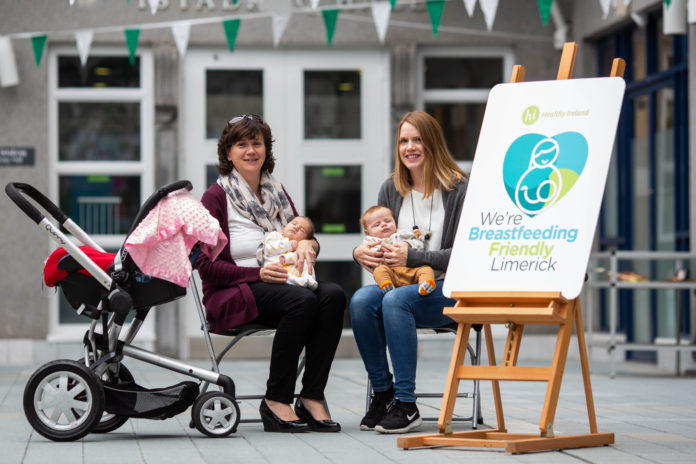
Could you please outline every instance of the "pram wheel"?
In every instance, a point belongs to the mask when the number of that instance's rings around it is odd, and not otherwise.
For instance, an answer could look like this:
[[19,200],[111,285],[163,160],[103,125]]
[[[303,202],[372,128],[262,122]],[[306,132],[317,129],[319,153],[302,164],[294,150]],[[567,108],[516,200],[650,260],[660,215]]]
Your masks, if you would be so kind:
[[[117,429],[128,421],[129,417],[110,413],[105,411],[100,420],[94,427],[91,432],[94,433],[108,433]],[[119,383],[129,383],[134,381],[134,377],[124,364],[120,363],[118,375],[117,378],[113,376],[110,370],[107,370],[102,377],[102,381],[105,382],[118,384]]]
[[196,399],[193,405],[192,412],[192,418],[195,428],[204,434],[210,437],[225,437],[236,431],[240,418],[240,411],[236,401],[232,396],[226,393],[217,391],[205,393]]
[[99,379],[92,371],[83,364],[72,360],[56,360],[43,365],[31,376],[24,391],[23,402],[25,414],[29,422],[38,433],[54,441],[72,441],[83,437],[90,432],[102,416],[104,405],[104,392]]

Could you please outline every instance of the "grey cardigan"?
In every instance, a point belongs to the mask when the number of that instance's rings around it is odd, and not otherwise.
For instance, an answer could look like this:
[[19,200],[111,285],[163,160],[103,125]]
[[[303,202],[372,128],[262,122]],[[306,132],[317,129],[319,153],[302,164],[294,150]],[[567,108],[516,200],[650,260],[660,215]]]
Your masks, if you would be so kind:
[[[445,216],[440,250],[431,251],[408,248],[407,267],[418,267],[424,265],[430,265],[433,269],[445,272],[448,265],[454,240],[459,222],[462,207],[468,184],[468,179],[464,178],[456,184],[454,189],[449,191],[442,189],[442,195],[445,211]],[[395,218],[398,218],[399,212],[403,202],[403,198],[395,188],[393,178],[389,178],[382,184],[378,196],[378,204],[390,208]]]

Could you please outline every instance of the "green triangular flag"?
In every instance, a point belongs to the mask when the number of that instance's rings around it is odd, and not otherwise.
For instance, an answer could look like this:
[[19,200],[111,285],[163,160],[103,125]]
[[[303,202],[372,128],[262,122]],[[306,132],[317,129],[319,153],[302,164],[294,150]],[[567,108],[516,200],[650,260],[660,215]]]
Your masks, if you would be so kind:
[[426,3],[429,14],[433,31],[433,36],[437,38],[438,30],[442,14],[445,4],[445,0],[430,0]]
[[664,2],[667,6],[668,7],[670,6],[671,0],[664,0]]
[[339,10],[337,9],[330,9],[326,10],[322,10],[322,12],[326,28],[327,38],[328,45],[331,45],[337,21]]
[[390,0],[391,8],[392,9],[394,8],[397,2],[397,0]]
[[36,66],[39,67],[42,57],[43,52],[47,38],[47,35],[41,35],[39,36],[35,36],[31,38],[32,44],[35,60]]
[[239,19],[232,19],[223,21],[223,26],[228,44],[230,52],[234,51],[235,44],[241,20]]
[[126,38],[127,47],[129,52],[129,61],[131,65],[135,65],[135,54],[138,44],[140,29],[125,29],[124,31]]
[[537,5],[538,3],[539,10],[543,25],[546,26],[548,22],[551,7],[553,0],[537,0]]

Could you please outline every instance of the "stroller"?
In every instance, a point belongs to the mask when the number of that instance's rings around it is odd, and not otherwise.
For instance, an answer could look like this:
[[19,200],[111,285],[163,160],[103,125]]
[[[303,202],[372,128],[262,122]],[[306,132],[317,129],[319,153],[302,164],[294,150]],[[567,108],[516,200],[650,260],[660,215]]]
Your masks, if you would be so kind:
[[[90,432],[103,433],[115,430],[131,418],[166,419],[185,411],[192,405],[192,426],[209,437],[224,437],[235,432],[240,420],[240,413],[235,396],[235,385],[231,378],[220,373],[213,358],[213,370],[205,370],[131,345],[151,307],[184,297],[186,289],[170,282],[142,274],[123,245],[106,271],[87,255],[111,258],[94,240],[53,203],[31,185],[20,183],[9,183],[5,189],[8,196],[53,240],[67,252],[57,263],[57,269],[65,275],[56,284],[77,313],[92,321],[84,337],[84,357],[78,360],[63,359],[50,362],[37,369],[30,378],[25,388],[23,402],[25,414],[32,427],[43,436],[55,441],[78,440]],[[138,385],[123,362],[124,357],[132,358],[192,377],[204,382],[219,386],[221,391],[212,391],[200,394],[199,382],[187,381],[164,388],[148,389]],[[158,189],[141,207],[128,234],[129,236],[157,203],[170,193],[185,188],[190,191],[193,187],[189,181],[178,181]],[[85,246],[79,247],[24,197],[30,197],[64,228]],[[202,325],[207,323],[192,275],[190,285]],[[135,315],[126,330],[122,330],[127,317],[131,312]],[[193,262],[199,249],[197,244],[190,255]],[[206,336],[210,353],[210,337]]]

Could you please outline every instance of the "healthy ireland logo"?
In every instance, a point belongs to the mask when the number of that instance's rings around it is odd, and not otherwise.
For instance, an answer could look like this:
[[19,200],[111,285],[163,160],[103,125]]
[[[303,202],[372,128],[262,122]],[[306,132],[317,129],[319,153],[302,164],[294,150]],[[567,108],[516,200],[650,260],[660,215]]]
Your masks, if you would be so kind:
[[588,143],[584,136],[577,132],[565,132],[550,137],[534,133],[522,135],[515,140],[507,150],[503,164],[503,179],[507,193],[513,202],[519,209],[530,217],[540,214],[556,203],[571,190],[584,169],[588,154]]

